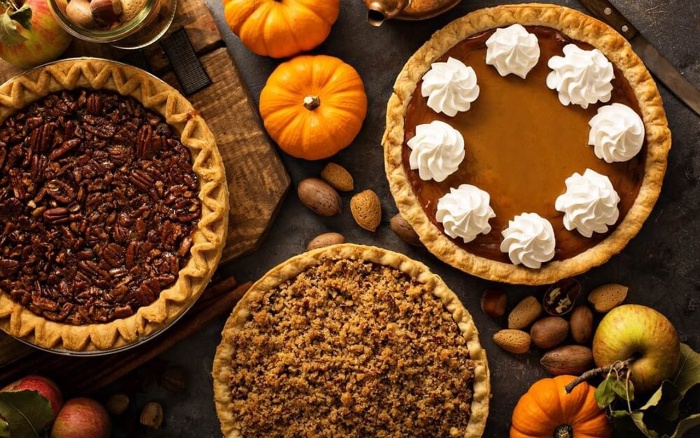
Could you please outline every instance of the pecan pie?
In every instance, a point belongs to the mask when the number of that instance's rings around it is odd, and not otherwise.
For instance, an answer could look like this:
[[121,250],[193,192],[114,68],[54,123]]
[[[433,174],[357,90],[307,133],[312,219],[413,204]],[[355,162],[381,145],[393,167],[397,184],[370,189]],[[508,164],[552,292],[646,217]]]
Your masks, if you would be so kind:
[[348,244],[342,244],[302,254],[271,270],[249,290],[228,319],[214,361],[213,375],[216,407],[225,437],[324,436],[330,437],[345,436],[477,437],[482,435],[488,413],[489,375],[485,352],[480,345],[477,331],[470,316],[454,293],[422,264],[399,254],[377,248]]
[[[570,9],[553,5],[525,4],[482,9],[461,17],[440,30],[410,58],[397,78],[387,109],[387,126],[383,140],[387,177],[398,208],[433,254],[455,267],[483,278],[509,283],[544,284],[581,273],[604,262],[617,253],[635,236],[655,205],[664,175],[671,138],[659,93],[648,71],[624,38],[602,22]],[[626,135],[638,137],[636,154],[619,159],[617,151],[604,157],[587,143],[595,136],[591,127],[596,117],[617,105],[639,120],[639,128],[630,128]],[[430,174],[414,156],[415,144],[428,127],[452,133],[462,139],[448,158],[452,166]],[[586,57],[580,81],[597,80],[591,87],[568,83],[555,89],[556,67],[577,56]],[[599,182],[595,201],[569,214],[562,205],[579,201],[557,201],[571,186],[593,185]],[[434,66],[447,71],[462,63],[460,85],[472,87],[452,96],[445,94]],[[504,29],[514,32],[496,43],[503,59],[490,59],[491,44]],[[530,233],[519,240],[517,234],[530,227],[538,229],[543,240],[529,239]],[[509,43],[515,39],[515,26],[525,39],[516,53]],[[566,67],[561,80],[578,81],[576,68]],[[468,225],[470,232],[452,229],[459,220]],[[527,261],[527,251],[540,252],[541,259]],[[600,91],[601,98],[588,101],[586,94]],[[560,91],[567,88],[582,95],[566,96]],[[577,230],[570,219],[577,215],[580,223]],[[508,61],[517,65],[505,73]],[[438,112],[440,103],[450,107]]]
[[107,61],[82,59],[59,62],[18,77],[0,87],[0,285],[0,329],[38,346],[59,351],[84,352],[111,350],[130,345],[158,332],[182,314],[200,295],[216,267],[224,244],[227,224],[228,199],[223,165],[212,135],[190,104],[172,88],[138,69]]

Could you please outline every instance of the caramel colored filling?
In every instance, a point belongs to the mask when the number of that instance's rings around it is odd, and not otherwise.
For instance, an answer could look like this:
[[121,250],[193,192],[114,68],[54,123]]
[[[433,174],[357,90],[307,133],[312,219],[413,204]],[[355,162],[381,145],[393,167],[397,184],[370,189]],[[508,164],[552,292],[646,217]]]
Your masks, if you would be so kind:
[[[475,70],[481,94],[468,111],[452,117],[436,113],[427,106],[427,99],[421,96],[421,81],[417,86],[407,111],[403,152],[403,165],[413,189],[427,215],[440,230],[444,228],[435,218],[437,202],[449,189],[467,183],[489,192],[496,217],[490,220],[492,231],[466,244],[460,239],[452,239],[456,244],[478,256],[509,263],[508,255],[500,251],[501,233],[515,216],[527,212],[534,212],[549,220],[554,228],[557,243],[554,260],[568,259],[581,253],[603,240],[616,227],[587,239],[575,231],[567,231],[563,224],[563,214],[554,209],[555,199],[566,190],[565,180],[575,172],[582,173],[588,168],[609,177],[620,197],[620,224],[636,199],[644,174],[646,150],[646,141],[640,153],[629,162],[609,164],[595,156],[592,146],[588,146],[589,121],[601,106],[615,102],[624,104],[641,114],[632,88],[616,67],[611,102],[590,105],[586,110],[577,105],[564,106],[559,102],[557,92],[546,87],[546,77],[551,70],[546,64],[552,56],[563,56],[563,47],[572,42],[584,49],[592,49],[587,44],[569,39],[554,29],[542,27],[526,27],[538,37],[541,53],[539,61],[524,80],[514,75],[501,77],[495,68],[485,63],[486,41],[495,30],[483,32],[459,43],[437,61],[445,61],[450,57],[458,59]],[[409,165],[410,148],[404,143],[415,135],[415,126],[440,119],[461,132],[465,141],[466,156],[458,170],[443,182],[423,181]]]

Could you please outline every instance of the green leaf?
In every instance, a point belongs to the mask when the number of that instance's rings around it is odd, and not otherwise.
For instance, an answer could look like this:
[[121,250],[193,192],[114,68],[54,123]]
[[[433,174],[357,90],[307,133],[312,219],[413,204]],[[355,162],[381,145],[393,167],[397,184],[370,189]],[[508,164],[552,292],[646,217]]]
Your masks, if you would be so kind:
[[643,436],[632,419],[629,412],[625,410],[617,410],[611,412],[615,436],[623,436],[627,438],[635,438]]
[[29,390],[14,392],[0,392],[0,415],[9,423],[10,435],[13,438],[22,438],[37,437],[42,430],[53,420],[54,416],[49,401],[38,392]]
[[26,40],[27,38],[20,33],[16,23],[10,16],[7,12],[0,15],[0,44],[11,46],[20,44]]
[[594,393],[595,398],[599,407],[602,409],[606,407],[612,403],[615,399],[615,392],[613,391],[612,384],[616,379],[612,376],[608,376],[607,378],[603,380],[599,386],[596,389]]
[[634,423],[637,427],[646,437],[653,438],[659,438],[659,434],[654,430],[650,430],[644,422],[644,413],[639,411],[633,411],[630,415]]
[[628,381],[614,379],[611,383],[611,387],[613,392],[623,400],[634,401],[634,388],[632,382]]
[[676,421],[678,417],[680,403],[683,397],[673,383],[669,381],[663,381],[661,386],[659,388],[650,398],[645,405],[638,410],[643,411],[648,411],[660,416],[669,421]]
[[4,419],[0,418],[0,438],[10,438],[10,433],[9,424]]
[[19,22],[21,26],[30,31],[32,27],[31,25],[32,11],[27,2],[24,5],[17,10],[9,14],[10,18],[15,21]]
[[681,356],[679,368],[673,380],[673,382],[682,396],[695,385],[700,384],[700,354],[694,351],[688,346],[688,345],[681,343]]
[[700,425],[700,413],[697,413],[681,420],[678,425],[674,433],[670,438],[679,438],[684,436],[686,432],[695,427]]

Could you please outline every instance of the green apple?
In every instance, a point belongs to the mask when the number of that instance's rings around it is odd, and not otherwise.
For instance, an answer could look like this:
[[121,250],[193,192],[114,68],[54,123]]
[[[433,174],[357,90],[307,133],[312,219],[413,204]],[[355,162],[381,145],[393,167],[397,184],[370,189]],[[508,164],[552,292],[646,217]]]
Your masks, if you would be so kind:
[[633,358],[630,364],[631,378],[636,392],[645,392],[657,388],[662,381],[671,377],[678,367],[680,358],[680,344],[676,329],[664,315],[652,308],[640,305],[628,304],[614,308],[600,322],[594,336],[592,350],[596,365],[600,367]]

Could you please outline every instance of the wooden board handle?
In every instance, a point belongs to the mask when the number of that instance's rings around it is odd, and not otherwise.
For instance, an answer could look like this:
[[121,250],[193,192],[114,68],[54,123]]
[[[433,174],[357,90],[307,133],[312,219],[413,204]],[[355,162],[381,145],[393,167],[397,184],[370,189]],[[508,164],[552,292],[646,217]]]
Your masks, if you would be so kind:
[[581,3],[597,18],[605,22],[623,35],[626,39],[630,40],[638,34],[638,30],[607,0],[581,0]]

